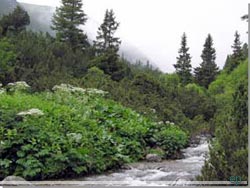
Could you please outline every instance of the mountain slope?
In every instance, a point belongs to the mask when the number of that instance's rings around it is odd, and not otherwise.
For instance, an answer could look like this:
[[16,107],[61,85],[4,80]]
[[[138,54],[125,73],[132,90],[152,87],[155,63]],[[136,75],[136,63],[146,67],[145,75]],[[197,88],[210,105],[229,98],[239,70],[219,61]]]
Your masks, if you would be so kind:
[[6,14],[7,14],[13,10],[14,10],[14,9],[17,5],[17,4],[16,0],[1,0],[0,3],[0,16]]
[[40,32],[47,32],[53,35],[54,35],[54,31],[52,31],[50,27],[51,25],[51,19],[56,8],[48,6],[43,6],[24,3],[19,3],[21,7],[25,9],[28,13],[29,14],[31,23],[30,24],[28,28],[32,29],[33,31]]
[[[30,17],[31,22],[28,28],[36,32],[47,32],[54,36],[55,32],[50,28],[51,24],[51,20],[53,15],[55,11],[55,7],[37,5],[24,3],[19,3],[15,0],[1,0],[0,12],[0,16],[2,14],[6,14],[8,13],[15,8],[18,4],[27,11]],[[128,60],[133,63],[139,60],[143,63],[146,64],[148,60],[150,60],[146,55],[141,52],[138,48],[130,43],[126,42],[126,40],[122,39],[122,43],[121,48],[119,52],[119,54]],[[95,30],[99,27],[100,23],[91,18],[88,18],[88,21],[84,27],[84,29],[88,35],[90,41],[94,41],[95,37],[97,30]],[[149,62],[155,67],[157,66],[151,61]]]

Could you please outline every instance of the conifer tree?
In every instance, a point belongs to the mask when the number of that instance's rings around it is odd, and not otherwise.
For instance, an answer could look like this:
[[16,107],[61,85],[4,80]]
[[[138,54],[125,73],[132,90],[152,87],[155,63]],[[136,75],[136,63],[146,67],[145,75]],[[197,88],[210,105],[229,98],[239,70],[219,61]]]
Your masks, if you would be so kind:
[[94,41],[94,46],[96,50],[96,54],[99,55],[105,55],[111,57],[115,59],[118,57],[117,53],[119,50],[119,46],[121,43],[120,39],[114,36],[115,33],[119,26],[119,24],[116,20],[113,10],[111,8],[110,12],[109,10],[106,10],[106,11],[103,23],[101,25],[98,30],[97,34],[96,41]]
[[240,40],[240,35],[236,30],[235,35],[234,44],[232,46],[233,52],[232,57],[235,59],[242,58],[242,53],[243,55],[241,44],[242,46],[242,42]]
[[216,52],[214,47],[213,46],[213,40],[211,35],[209,34],[205,41],[204,48],[202,52],[201,59],[202,57],[202,62],[200,65],[200,67],[195,68],[194,72],[195,74],[195,79],[198,84],[204,87],[208,88],[209,84],[213,81],[215,80],[216,76],[218,73],[218,67],[215,62],[216,56]]
[[229,65],[231,59],[230,55],[227,55],[227,56],[223,69],[226,69]]
[[231,46],[233,50],[233,54],[231,56],[231,60],[229,64],[225,67],[227,72],[230,72],[236,68],[240,63],[240,62],[244,60],[245,58],[243,53],[242,44],[240,40],[240,36],[238,32],[236,30],[235,35],[235,37],[233,45]]
[[242,48],[243,58],[243,59],[247,59],[248,57],[248,44],[246,43],[244,43]]
[[19,6],[17,6],[14,10],[13,12],[9,13],[9,14],[2,17],[0,21],[0,35],[2,35],[4,36],[9,32],[17,33],[25,29],[26,26],[30,24],[30,18],[28,14],[24,9]]
[[182,84],[186,85],[192,81],[192,76],[191,71],[192,67],[191,62],[191,57],[189,53],[188,52],[189,48],[187,46],[187,38],[185,33],[184,33],[181,40],[181,49],[180,47],[178,54],[179,52],[179,57],[177,57],[177,62],[174,66],[176,70],[176,72],[179,76],[181,80]]
[[57,38],[61,41],[66,42],[74,49],[79,48],[79,49],[83,49],[89,46],[88,40],[87,39],[87,35],[78,27],[85,25],[87,19],[86,15],[82,9],[82,0],[62,0],[62,6],[56,9],[56,13],[54,15],[52,20],[52,24],[54,24],[50,27],[57,32],[56,34]]

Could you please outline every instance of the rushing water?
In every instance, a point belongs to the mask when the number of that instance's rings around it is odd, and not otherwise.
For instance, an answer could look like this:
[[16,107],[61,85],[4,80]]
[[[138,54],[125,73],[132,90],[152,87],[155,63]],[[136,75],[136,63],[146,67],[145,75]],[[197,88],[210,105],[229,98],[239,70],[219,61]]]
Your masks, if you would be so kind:
[[111,181],[119,181],[128,182],[129,185],[144,185],[146,181],[153,181],[153,185],[157,185],[157,181],[171,181],[175,182],[179,181],[189,181],[195,180],[195,177],[200,174],[201,169],[204,163],[205,157],[208,152],[208,142],[205,137],[201,137],[199,145],[189,147],[185,149],[183,149],[183,153],[185,157],[184,159],[176,160],[168,160],[156,163],[142,162],[135,163],[129,165],[131,169],[127,170],[121,170],[117,172],[108,173],[103,175],[97,175],[81,179],[81,181],[106,181],[104,182]]

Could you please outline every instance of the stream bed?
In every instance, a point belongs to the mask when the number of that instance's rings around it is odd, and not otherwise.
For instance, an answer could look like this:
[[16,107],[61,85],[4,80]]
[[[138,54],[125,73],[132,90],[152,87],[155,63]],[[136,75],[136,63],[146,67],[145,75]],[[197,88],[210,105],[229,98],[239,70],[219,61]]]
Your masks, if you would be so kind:
[[196,176],[200,175],[201,169],[204,164],[205,158],[208,153],[208,139],[205,137],[200,137],[199,145],[194,145],[182,150],[185,158],[178,160],[167,160],[160,162],[155,163],[143,162],[134,163],[129,165],[130,169],[124,170],[120,170],[116,172],[108,173],[101,175],[96,175],[88,177],[78,179],[78,181],[92,181],[99,182],[97,181],[105,182],[104,185],[108,182],[121,182],[121,184],[124,184],[133,186],[142,185],[153,185],[151,186],[160,185],[168,185],[163,181],[168,182],[189,181],[195,180]]

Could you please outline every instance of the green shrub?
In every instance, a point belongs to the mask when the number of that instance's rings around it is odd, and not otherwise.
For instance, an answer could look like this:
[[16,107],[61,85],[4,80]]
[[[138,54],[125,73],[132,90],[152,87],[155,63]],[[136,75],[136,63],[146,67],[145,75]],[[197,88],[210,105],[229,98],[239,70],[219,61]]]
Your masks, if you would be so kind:
[[172,156],[176,151],[178,151],[186,146],[187,142],[187,134],[184,132],[180,130],[175,126],[167,126],[167,127],[163,129],[159,132],[154,135],[154,137],[158,146],[162,148],[162,149],[166,151],[166,158],[168,158]]
[[[66,92],[62,90],[58,90],[53,93],[47,92],[33,94],[29,93],[15,92],[11,95],[3,92],[0,96],[0,180],[9,175],[14,175],[21,176],[29,180],[36,180],[49,179],[63,177],[71,177],[80,176],[93,173],[100,173],[109,169],[117,168],[126,163],[140,160],[145,157],[149,144],[148,139],[155,138],[158,146],[171,153],[183,147],[187,139],[185,133],[174,126],[169,127],[165,125],[161,128],[157,127],[155,123],[131,110],[120,105],[111,100],[107,100],[97,93],[93,92],[89,93],[88,90],[83,90],[70,87],[70,92]],[[40,109],[44,115],[38,116],[29,115],[22,118],[16,114],[33,108]],[[83,93],[80,91],[87,91]]]

